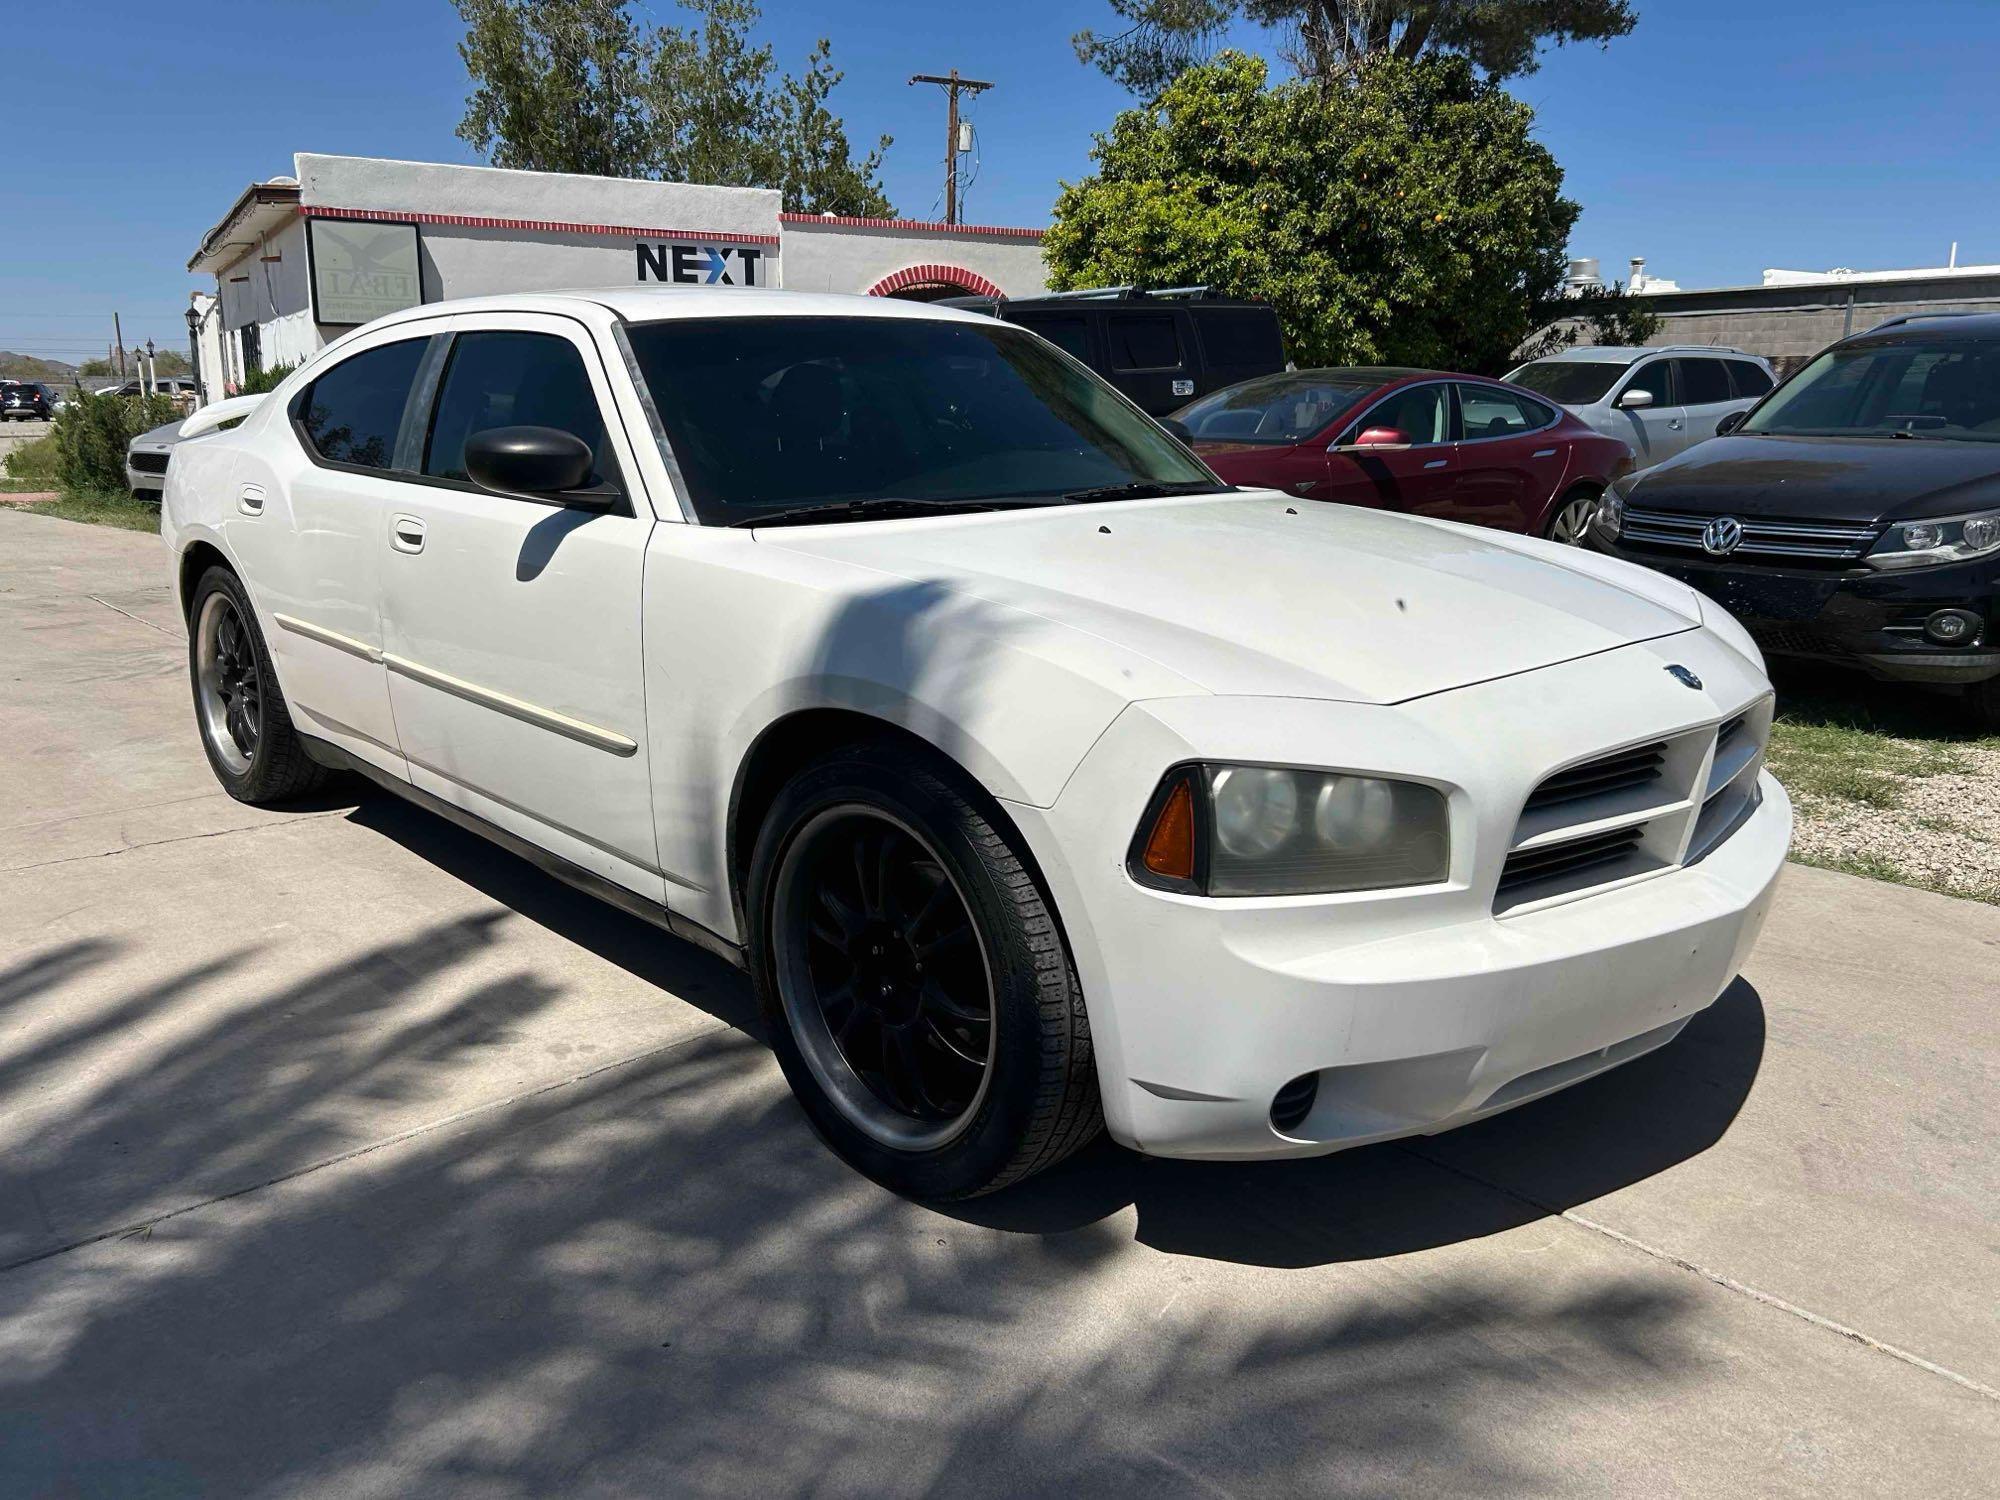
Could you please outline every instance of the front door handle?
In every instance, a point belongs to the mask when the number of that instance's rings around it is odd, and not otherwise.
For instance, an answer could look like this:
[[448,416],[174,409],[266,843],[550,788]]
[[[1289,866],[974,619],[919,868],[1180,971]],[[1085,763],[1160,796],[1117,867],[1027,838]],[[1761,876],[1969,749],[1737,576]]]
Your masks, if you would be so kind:
[[259,484],[245,483],[239,490],[238,507],[241,513],[250,516],[256,516],[262,513],[265,503],[265,491]]
[[1670,419],[1667,425],[1673,430],[1680,430],[1684,427],[1683,419]]
[[1448,465],[1448,459],[1441,458],[1425,462],[1423,466],[1426,470],[1431,470],[1443,468]]
[[417,517],[399,514],[392,518],[392,544],[397,550],[413,554],[421,552],[425,543],[426,533],[425,523]]

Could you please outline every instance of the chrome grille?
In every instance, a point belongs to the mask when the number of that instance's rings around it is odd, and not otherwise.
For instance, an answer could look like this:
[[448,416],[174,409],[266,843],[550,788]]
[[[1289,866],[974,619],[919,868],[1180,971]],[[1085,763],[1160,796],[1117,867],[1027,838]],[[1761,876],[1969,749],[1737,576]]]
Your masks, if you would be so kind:
[[[1812,564],[1854,564],[1864,557],[1881,533],[1878,525],[1812,520],[1777,521],[1766,518],[1738,518],[1743,529],[1742,541],[1726,557]],[[1626,509],[1619,535],[1619,544],[1639,550],[1706,553],[1702,545],[1702,531],[1717,515]]]

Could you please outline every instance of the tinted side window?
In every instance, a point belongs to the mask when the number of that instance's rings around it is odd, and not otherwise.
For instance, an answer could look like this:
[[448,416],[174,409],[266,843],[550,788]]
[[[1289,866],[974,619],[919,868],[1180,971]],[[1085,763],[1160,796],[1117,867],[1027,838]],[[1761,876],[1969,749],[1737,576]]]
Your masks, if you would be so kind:
[[1554,418],[1553,411],[1540,403],[1498,388],[1463,383],[1459,388],[1463,438],[1468,441],[1514,435],[1542,427]]
[[382,346],[347,358],[314,381],[297,409],[297,421],[313,451],[325,461],[385,470],[391,468],[405,404],[429,338],[416,338]]
[[1731,377],[1734,394],[1738,398],[1760,397],[1772,389],[1773,380],[1762,368],[1747,361],[1731,360],[1725,362]]
[[1123,370],[1156,369],[1178,367],[1183,361],[1175,319],[1171,313],[1119,313],[1108,314],[1107,320],[1112,368]]
[[1275,371],[1283,368],[1284,360],[1281,336],[1275,314],[1267,309],[1200,308],[1195,311],[1195,321],[1204,352],[1210,364],[1220,366],[1243,366]]
[[1050,341],[1078,360],[1088,363],[1087,319],[1081,315],[1053,315],[1031,314],[1016,319],[1021,326]]
[[1447,387],[1440,383],[1412,387],[1389,396],[1369,411],[1356,425],[1355,432],[1371,428],[1391,428],[1401,431],[1412,445],[1425,445],[1450,441],[1450,406]]
[[1674,404],[1673,384],[1670,374],[1670,360],[1656,360],[1634,372],[1621,390],[1644,389],[1652,394],[1655,406]]
[[425,452],[423,472],[429,476],[466,481],[465,444],[475,434],[495,428],[526,425],[548,427],[572,433],[591,446],[596,459],[590,484],[616,478],[605,426],[580,355],[568,340],[551,334],[511,331],[480,331],[458,334],[441,384]]
[[1724,403],[1733,399],[1728,373],[1721,360],[1710,358],[1689,358],[1676,361],[1676,376],[1679,383],[1681,405],[1693,406]]

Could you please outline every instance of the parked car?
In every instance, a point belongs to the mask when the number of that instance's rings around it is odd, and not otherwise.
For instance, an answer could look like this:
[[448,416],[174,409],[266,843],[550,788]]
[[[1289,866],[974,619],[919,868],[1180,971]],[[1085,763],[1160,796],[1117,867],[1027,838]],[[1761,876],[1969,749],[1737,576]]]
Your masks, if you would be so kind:
[[1615,488],[1595,537],[1604,551],[1666,571],[1724,603],[1771,655],[1835,662],[1887,680],[1957,686],[1989,724],[2000,728],[2000,314],[1900,318],[1831,346],[1789,378],[1729,433]]
[[[185,377],[160,376],[152,384],[153,393],[181,397],[195,397],[199,388],[193,379]],[[121,397],[136,397],[147,393],[146,383],[141,380],[129,380],[120,385],[101,390],[95,394]]]
[[1213,296],[1204,286],[1150,292],[1124,286],[1059,293],[1029,298],[955,298],[947,304],[983,312],[1034,331],[1090,367],[1148,413],[1158,416],[1172,412],[1189,400],[1246,379],[1283,370],[1287,363],[1276,312],[1267,303]]
[[177,418],[136,436],[128,443],[125,470],[128,487],[136,497],[158,499],[162,493],[171,453],[179,440],[184,418]]
[[1282,373],[1234,386],[1185,406],[1174,415],[1197,452],[1217,473],[1237,484],[1261,485],[1310,498],[1475,523],[1578,545],[1586,535],[1600,497],[1632,464],[1625,444],[1596,433],[1558,407],[1500,382],[1396,367],[1345,367]]
[[1230,488],[1154,422],[1048,343],[983,316],[881,298],[643,288],[435,303],[384,318],[330,344],[229,431],[182,443],[168,471],[161,529],[187,621],[197,735],[221,785],[244,802],[280,802],[347,767],[750,969],[777,1056],[811,1123],[854,1165],[903,1192],[946,1197],[1000,1188],[1063,1157],[1105,1124],[1127,1146],[1174,1157],[1299,1157],[1486,1117],[1666,1044],[1732,980],[1765,917],[1789,839],[1789,801],[1761,765],[1772,699],[1754,647],[1727,616],[1658,573],[1528,538]]
[[46,420],[51,418],[60,403],[53,390],[43,383],[8,380],[0,383],[0,420]]
[[1723,419],[1748,410],[1775,384],[1772,369],[1764,359],[1732,348],[1691,346],[1662,348],[1577,347],[1519,366],[1505,378],[1560,404],[1596,431],[1627,442],[1634,452],[1634,468],[1644,469],[1715,435]]

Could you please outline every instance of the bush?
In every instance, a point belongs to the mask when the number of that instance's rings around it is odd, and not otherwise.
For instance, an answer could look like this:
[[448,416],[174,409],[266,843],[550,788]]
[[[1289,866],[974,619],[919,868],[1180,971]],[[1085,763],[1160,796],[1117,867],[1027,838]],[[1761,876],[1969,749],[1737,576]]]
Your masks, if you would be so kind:
[[52,435],[48,435],[19,446],[7,455],[5,461],[6,474],[10,479],[43,482],[53,485],[59,478],[59,451]]
[[297,363],[282,363],[254,373],[241,382],[236,395],[262,394],[270,392],[297,368]]
[[50,437],[56,448],[54,471],[63,488],[73,491],[122,491],[126,489],[125,460],[127,446],[134,436],[170,421],[182,413],[174,401],[165,395],[130,397],[79,394],[58,411]]

